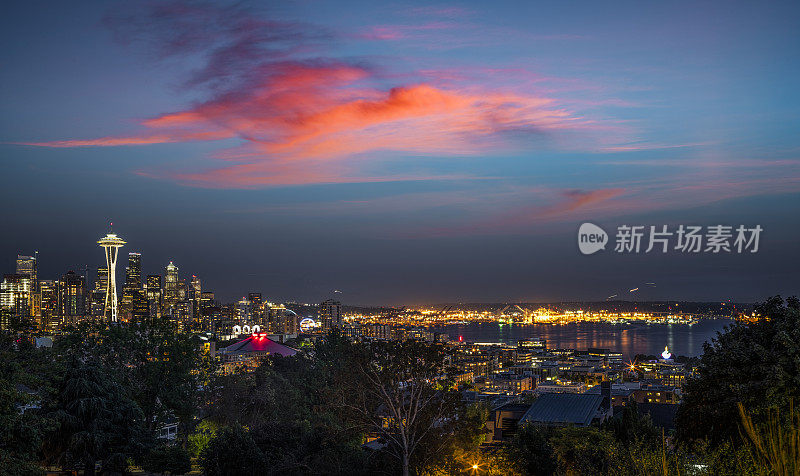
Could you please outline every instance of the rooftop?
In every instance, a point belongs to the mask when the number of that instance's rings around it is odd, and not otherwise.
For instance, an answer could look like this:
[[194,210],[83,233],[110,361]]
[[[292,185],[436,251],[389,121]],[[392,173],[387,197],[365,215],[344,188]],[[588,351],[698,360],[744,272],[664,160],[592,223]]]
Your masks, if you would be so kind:
[[271,355],[275,354],[287,357],[297,354],[296,350],[271,340],[264,334],[254,334],[249,337],[241,341],[221,349],[218,353],[227,354],[265,353]]
[[536,399],[520,421],[520,425],[525,422],[547,424],[573,424],[581,426],[588,426],[594,418],[604,398],[600,395],[561,393],[545,393]]

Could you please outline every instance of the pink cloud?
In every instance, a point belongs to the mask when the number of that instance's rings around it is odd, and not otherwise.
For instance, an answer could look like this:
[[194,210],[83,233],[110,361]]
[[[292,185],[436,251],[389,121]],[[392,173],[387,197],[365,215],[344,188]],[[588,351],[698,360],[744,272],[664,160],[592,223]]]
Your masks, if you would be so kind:
[[234,134],[226,131],[210,131],[188,132],[174,131],[169,134],[145,134],[141,136],[121,137],[108,137],[96,139],[78,140],[67,140],[44,142],[38,142],[18,143],[21,145],[26,145],[57,148],[86,147],[91,147],[95,146],[99,147],[145,145],[182,142],[219,140],[234,137]]
[[[387,152],[419,156],[457,156],[518,151],[531,144],[530,137],[547,137],[548,146],[575,148],[590,142],[615,143],[619,126],[580,115],[565,105],[576,103],[557,97],[561,91],[544,92],[533,85],[545,82],[567,85],[569,81],[532,74],[523,68],[469,67],[387,72],[371,65],[325,58],[324,50],[337,40],[354,38],[311,25],[263,18],[238,4],[221,6],[199,2],[168,1],[154,3],[143,13],[135,6],[132,14],[121,9],[106,20],[123,42],[147,45],[158,59],[191,56],[200,67],[189,72],[182,87],[208,99],[180,110],[160,114],[140,122],[140,128],[128,135],[31,142],[27,145],[56,148],[130,146],[205,141],[227,141],[209,157],[219,164],[200,171],[141,170],[137,173],[205,187],[257,187],[270,185],[413,179],[415,174],[384,177],[374,171]],[[427,42],[437,35],[460,35],[473,27],[462,20],[469,12],[461,9],[424,7],[411,12],[412,19],[395,25],[380,25],[364,30],[375,38],[397,38],[414,36]],[[504,38],[507,31],[495,31]]]
[[160,115],[142,122],[145,130],[133,136],[29,143],[33,145],[49,147],[115,146],[216,140],[240,138],[242,146],[220,151],[216,157],[229,162],[226,166],[198,173],[175,173],[171,177],[190,183],[224,187],[350,181],[359,175],[348,171],[358,158],[381,151],[397,151],[423,155],[470,155],[492,150],[507,150],[514,147],[509,136],[521,132],[539,134],[554,131],[597,127],[593,123],[561,107],[552,98],[480,88],[445,88],[427,83],[408,84],[386,90],[367,86],[373,75],[367,68],[336,62],[280,62],[272,65],[271,71],[245,88],[229,92],[185,110]]

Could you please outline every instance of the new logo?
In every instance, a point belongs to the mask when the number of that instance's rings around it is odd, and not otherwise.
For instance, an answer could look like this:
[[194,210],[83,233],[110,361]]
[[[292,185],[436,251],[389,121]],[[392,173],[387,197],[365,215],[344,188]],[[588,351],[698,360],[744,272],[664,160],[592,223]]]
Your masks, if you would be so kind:
[[604,249],[608,242],[608,235],[603,229],[596,225],[587,222],[581,225],[578,231],[578,244],[580,252],[585,255],[590,255],[602,249]]

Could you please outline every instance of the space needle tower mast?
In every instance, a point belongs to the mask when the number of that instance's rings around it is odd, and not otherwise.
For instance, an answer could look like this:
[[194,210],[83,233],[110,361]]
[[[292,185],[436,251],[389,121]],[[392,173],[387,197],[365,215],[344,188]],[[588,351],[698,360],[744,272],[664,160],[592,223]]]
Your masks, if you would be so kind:
[[97,243],[104,248],[108,271],[107,275],[106,290],[104,305],[104,318],[111,322],[117,322],[118,316],[115,270],[117,259],[118,249],[123,246],[126,242],[113,233],[113,223],[111,223],[112,228],[106,236],[100,239]]

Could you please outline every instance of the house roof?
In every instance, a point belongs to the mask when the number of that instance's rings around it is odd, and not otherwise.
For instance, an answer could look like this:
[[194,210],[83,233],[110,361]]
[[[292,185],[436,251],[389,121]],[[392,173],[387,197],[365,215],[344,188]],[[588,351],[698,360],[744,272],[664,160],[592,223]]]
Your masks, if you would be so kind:
[[603,397],[598,394],[545,393],[541,395],[536,399],[520,421],[521,424],[527,422],[545,424],[572,424],[586,426],[590,424],[602,402]]
[[287,357],[297,354],[296,350],[271,340],[264,334],[253,334],[253,335],[241,341],[221,349],[218,353],[229,354],[264,353],[271,355],[275,354]]
[[493,409],[496,411],[498,410],[503,411],[507,411],[516,412],[514,411],[526,412],[530,408],[530,404],[511,402],[513,403],[505,403]]

